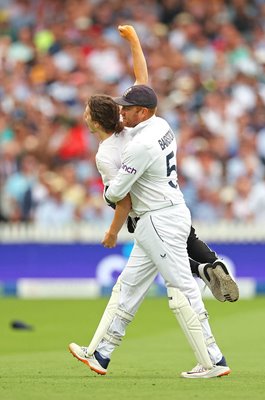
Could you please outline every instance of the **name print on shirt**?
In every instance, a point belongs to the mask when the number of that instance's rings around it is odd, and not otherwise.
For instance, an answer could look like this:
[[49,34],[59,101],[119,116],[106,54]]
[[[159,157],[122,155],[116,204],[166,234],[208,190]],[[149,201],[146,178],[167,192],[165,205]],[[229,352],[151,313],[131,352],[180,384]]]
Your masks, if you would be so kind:
[[162,138],[158,140],[158,142],[162,150],[163,150],[168,147],[173,140],[174,138],[174,134],[170,129]]

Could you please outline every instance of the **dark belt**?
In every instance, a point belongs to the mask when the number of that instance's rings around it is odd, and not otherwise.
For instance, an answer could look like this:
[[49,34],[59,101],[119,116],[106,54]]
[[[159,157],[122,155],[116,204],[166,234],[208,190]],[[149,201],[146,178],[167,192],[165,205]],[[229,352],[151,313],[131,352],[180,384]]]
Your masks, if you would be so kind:
[[140,218],[138,217],[132,217],[128,216],[127,219],[127,228],[129,233],[134,233],[137,223]]

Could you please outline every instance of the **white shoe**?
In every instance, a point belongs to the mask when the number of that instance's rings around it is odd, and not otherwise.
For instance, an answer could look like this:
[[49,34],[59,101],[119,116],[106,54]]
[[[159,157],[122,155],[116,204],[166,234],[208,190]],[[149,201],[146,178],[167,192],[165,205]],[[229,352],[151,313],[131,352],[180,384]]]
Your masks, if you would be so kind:
[[208,263],[209,264],[199,264],[198,269],[200,277],[209,288],[212,293],[216,299],[222,302],[226,301],[226,298],[222,292],[221,288],[220,281],[214,273],[213,265]]
[[202,365],[198,364],[190,371],[184,372],[181,373],[181,377],[185,378],[198,379],[204,379],[224,376],[230,374],[231,372],[230,368],[227,366],[221,366],[215,365],[210,369],[205,369]]
[[218,259],[213,264],[213,274],[219,282],[220,288],[222,295],[225,299],[226,300],[230,302],[234,302],[238,300],[239,296],[239,291],[238,287],[236,283],[231,276],[228,270],[228,269],[223,261]]
[[106,375],[107,371],[106,367],[110,359],[106,359],[106,364],[105,368],[101,365],[95,356],[95,352],[93,355],[87,355],[87,349],[86,347],[82,347],[74,343],[70,343],[68,348],[72,355],[80,361],[81,361],[87,365],[91,370],[101,375]]

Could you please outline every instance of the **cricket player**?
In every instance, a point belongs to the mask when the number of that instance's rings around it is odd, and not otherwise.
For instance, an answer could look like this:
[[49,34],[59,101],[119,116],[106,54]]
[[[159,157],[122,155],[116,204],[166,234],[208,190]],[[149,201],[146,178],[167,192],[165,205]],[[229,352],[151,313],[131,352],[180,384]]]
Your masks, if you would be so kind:
[[[129,144],[124,148],[125,159],[122,163],[118,176],[110,185],[106,195],[118,205],[127,198],[124,215],[125,219],[131,206],[140,218],[136,228],[134,249],[127,265],[116,285],[116,306],[105,317],[104,336],[92,354],[87,353],[87,349],[74,344],[70,344],[70,351],[79,359],[84,362],[93,370],[101,374],[105,374],[111,353],[120,342],[126,327],[133,317],[158,272],[164,277],[168,290],[170,306],[177,318],[193,349],[199,364],[192,371],[181,374],[183,377],[206,378],[230,374],[230,370],[212,336],[200,294],[187,263],[186,242],[190,232],[190,216],[177,183],[175,157],[176,147],[175,138],[167,123],[154,115],[157,99],[151,88],[143,85],[136,85],[128,90],[118,102],[127,102],[122,109],[122,115],[126,125],[134,127],[131,140],[134,145]],[[140,136],[137,127],[142,125],[146,120],[151,127],[146,130],[145,123],[142,130],[149,132],[146,138]],[[146,143],[154,139],[150,134],[155,135],[157,148],[153,151],[151,146]],[[108,244],[109,238],[105,237],[103,243]],[[111,135],[112,141],[115,144],[115,136]],[[111,190],[118,191],[118,197]],[[128,103],[126,95],[132,103]],[[146,160],[150,164],[147,168]],[[126,138],[121,139],[126,142]]]
[[[100,145],[96,157],[97,168],[101,175],[105,187],[107,187],[111,181],[116,175],[121,165],[121,153],[125,146],[131,138],[130,130],[126,129],[123,130],[123,125],[118,119],[116,108],[107,97],[92,96],[86,108],[84,117],[91,131],[97,131],[100,139]],[[201,278],[211,291],[217,300],[224,302],[225,300],[232,302],[238,300],[239,292],[236,283],[232,278],[224,262],[217,257],[216,253],[209,248],[206,244],[197,237],[194,227],[191,227],[187,245],[191,270],[195,277]],[[148,84],[148,71],[146,62],[139,39],[133,27],[128,25],[118,27],[121,36],[130,43],[135,79],[135,84]],[[116,245],[117,237],[119,231],[123,225],[131,206],[129,193],[123,200],[116,205],[116,210],[113,221],[102,242],[105,247],[111,248]],[[134,218],[134,213],[129,214]],[[105,114],[106,110],[110,110]],[[103,122],[103,115],[105,119]]]

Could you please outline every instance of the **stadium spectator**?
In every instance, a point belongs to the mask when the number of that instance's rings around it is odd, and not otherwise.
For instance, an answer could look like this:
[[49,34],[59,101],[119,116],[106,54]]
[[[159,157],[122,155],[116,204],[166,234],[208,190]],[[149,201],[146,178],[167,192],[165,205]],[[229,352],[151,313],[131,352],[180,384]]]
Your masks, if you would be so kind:
[[[122,43],[116,28],[119,24],[128,22],[134,26],[139,35],[147,61],[151,82],[159,98],[158,114],[168,120],[178,138],[180,179],[194,218],[201,221],[223,219],[246,221],[258,218],[255,212],[238,212],[242,199],[242,185],[238,184],[244,174],[250,182],[249,193],[256,198],[251,204],[259,204],[265,177],[265,120],[264,115],[265,93],[265,6],[262,0],[201,1],[167,0],[90,1],[86,0],[14,0],[10,1],[0,0],[0,205],[0,219],[6,221],[36,221],[40,204],[31,198],[40,190],[38,174],[39,167],[63,177],[64,166],[72,166],[74,178],[67,189],[72,193],[83,185],[84,201],[78,200],[74,206],[73,220],[108,218],[99,199],[102,188],[95,166],[94,156],[96,145],[83,122],[83,112],[86,99],[93,94],[102,92],[116,97],[133,83],[130,52]],[[33,160],[25,175],[23,160]],[[43,196],[41,203],[50,202],[50,196]]]

